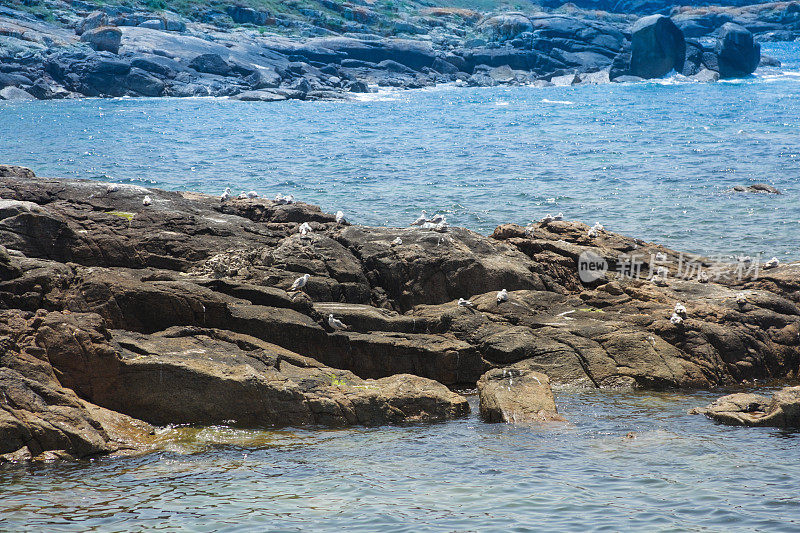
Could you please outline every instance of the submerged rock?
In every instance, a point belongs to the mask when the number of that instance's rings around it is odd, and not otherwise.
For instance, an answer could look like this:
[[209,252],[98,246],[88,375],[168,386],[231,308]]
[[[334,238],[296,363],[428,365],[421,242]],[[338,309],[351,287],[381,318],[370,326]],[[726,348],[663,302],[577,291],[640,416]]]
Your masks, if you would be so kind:
[[691,410],[693,414],[702,414],[718,422],[731,425],[752,426],[766,426],[788,428],[800,428],[800,387],[795,387],[787,387],[777,391],[770,397],[755,394],[739,393],[722,397],[705,407]]

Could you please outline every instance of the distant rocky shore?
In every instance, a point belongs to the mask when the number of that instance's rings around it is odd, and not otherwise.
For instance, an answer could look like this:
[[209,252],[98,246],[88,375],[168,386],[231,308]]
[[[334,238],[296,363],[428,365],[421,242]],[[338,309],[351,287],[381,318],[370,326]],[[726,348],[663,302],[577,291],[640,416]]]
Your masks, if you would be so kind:
[[[489,422],[562,423],[550,384],[599,388],[713,388],[798,379],[800,357],[800,264],[774,265],[754,279],[707,279],[678,277],[679,252],[554,216],[526,227],[503,224],[489,237],[442,224],[396,228],[356,226],[302,202],[220,197],[90,181],[41,178],[21,167],[0,166],[0,459],[5,460],[86,456],[146,451],[153,438],[153,424],[233,424],[246,427],[379,425],[442,421],[466,415],[470,406],[457,390],[478,387],[482,417]],[[612,276],[623,255],[634,252],[657,258],[660,266],[644,263],[641,278]],[[587,251],[609,264],[609,271],[584,282],[577,264]],[[780,413],[793,413],[798,394],[781,395]],[[782,414],[769,417],[773,424],[795,424],[796,419]],[[766,411],[768,399],[755,404]]]
[[251,101],[334,98],[386,88],[418,88],[447,83],[476,86],[533,84],[538,85],[618,82],[660,77],[674,71],[699,82],[750,75],[762,62],[774,66],[776,61],[761,57],[758,39],[792,39],[800,34],[800,4],[792,2],[735,8],[675,8],[670,14],[644,17],[565,8],[551,12],[483,14],[466,10],[430,9],[424,17],[387,21],[363,6],[331,1],[329,7],[349,20],[337,26],[317,12],[308,14],[309,22],[283,21],[272,14],[234,5],[224,12],[202,13],[198,22],[169,12],[136,11],[121,5],[55,1],[59,21],[42,20],[26,12],[0,7],[0,100],[136,96],[154,97],[225,96]]

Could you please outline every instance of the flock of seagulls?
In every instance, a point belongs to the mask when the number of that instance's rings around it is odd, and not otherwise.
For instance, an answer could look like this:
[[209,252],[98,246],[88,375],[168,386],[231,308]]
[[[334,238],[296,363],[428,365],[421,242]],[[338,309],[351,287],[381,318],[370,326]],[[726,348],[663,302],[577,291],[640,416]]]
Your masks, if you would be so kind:
[[563,219],[563,212],[562,214],[561,212],[554,216],[550,214],[548,214],[543,218],[539,221],[543,224],[547,224],[554,221],[562,221]]
[[444,231],[449,225],[446,220],[446,216],[442,214],[436,214],[429,219],[425,210],[423,210],[418,218],[409,225],[414,226],[418,226],[424,229],[429,229],[437,231]]
[[588,230],[588,237],[591,238],[596,238],[599,234],[599,233],[604,231],[604,226],[598,222]]

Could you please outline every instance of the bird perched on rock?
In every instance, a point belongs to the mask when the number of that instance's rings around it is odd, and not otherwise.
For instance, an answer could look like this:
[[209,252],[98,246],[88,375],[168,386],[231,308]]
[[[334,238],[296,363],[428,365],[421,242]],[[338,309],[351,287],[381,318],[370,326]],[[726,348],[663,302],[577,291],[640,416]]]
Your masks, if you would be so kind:
[[333,314],[329,314],[328,321],[328,325],[335,330],[346,330],[350,328],[340,320],[335,318]]
[[657,274],[651,278],[651,282],[655,285],[660,287],[664,287],[668,285],[666,279],[661,276]]
[[681,317],[685,318],[687,316],[687,312],[685,306],[681,303],[676,303],[674,310],[674,313]]
[[421,226],[425,223],[428,222],[427,215],[426,211],[424,209],[421,214],[415,221],[410,224],[412,226]]
[[256,198],[259,196],[257,192],[255,191],[250,191],[247,193],[247,197],[253,199],[251,198]]
[[470,308],[474,307],[474,303],[469,300],[463,298],[459,298],[457,306],[464,308]]
[[766,269],[772,269],[778,267],[780,262],[778,258],[776,257],[772,257],[771,259],[764,263],[763,268]]
[[150,196],[148,195],[147,195],[143,198],[142,203],[145,206],[149,206],[152,204],[152,200]]
[[445,231],[449,226],[445,219],[439,222],[427,221],[421,225],[422,229],[428,229],[441,232]]
[[738,305],[741,306],[745,305],[747,302],[747,298],[745,294],[743,293],[739,293],[735,295],[735,300]]
[[229,200],[232,196],[232,191],[230,187],[227,187],[222,194],[219,200],[223,202]]
[[313,231],[311,227],[307,222],[303,222],[299,227],[299,233],[300,233],[302,237],[306,237],[308,235]]
[[540,222],[543,224],[546,224],[555,220],[555,219],[551,214],[547,214],[546,216],[542,218]]
[[508,294],[506,289],[505,288],[503,289],[497,293],[496,298],[498,304],[508,301]]
[[698,275],[698,277],[697,281],[700,283],[708,283],[709,281],[709,276],[704,271],[700,271]]
[[393,245],[398,246],[403,244],[403,242],[401,238],[400,237],[396,237],[391,243]]
[[302,276],[296,279],[291,286],[290,291],[296,291],[301,289],[305,287],[310,277],[307,273]]
[[553,221],[562,221],[563,219],[563,214],[564,213],[560,212],[556,216],[552,217],[553,219]]
[[430,220],[431,223],[435,224],[446,223],[446,216],[442,214],[435,214]]
[[598,236],[600,232],[604,231],[604,226],[598,222],[593,226],[592,226],[588,232],[588,236],[591,238],[594,238]]
[[238,196],[239,199],[248,199],[248,196],[246,192],[244,191],[242,191]]
[[335,215],[335,222],[338,224],[342,224],[346,222],[346,220],[343,212],[340,209]]
[[679,315],[677,313],[673,313],[670,319],[670,322],[674,325],[678,326],[682,324],[683,322],[683,318]]

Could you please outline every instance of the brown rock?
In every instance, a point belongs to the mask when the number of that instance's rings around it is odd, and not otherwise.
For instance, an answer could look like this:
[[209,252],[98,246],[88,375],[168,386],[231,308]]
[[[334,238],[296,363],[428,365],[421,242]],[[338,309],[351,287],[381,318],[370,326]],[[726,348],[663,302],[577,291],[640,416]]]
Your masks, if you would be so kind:
[[549,379],[546,375],[529,369],[525,362],[509,367],[491,369],[477,381],[481,417],[488,422],[502,422],[520,424],[541,422],[564,421],[565,419],[558,414]]

